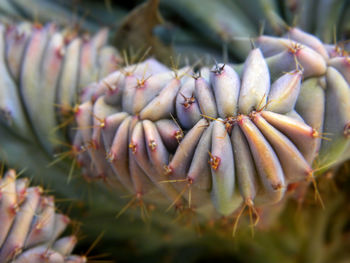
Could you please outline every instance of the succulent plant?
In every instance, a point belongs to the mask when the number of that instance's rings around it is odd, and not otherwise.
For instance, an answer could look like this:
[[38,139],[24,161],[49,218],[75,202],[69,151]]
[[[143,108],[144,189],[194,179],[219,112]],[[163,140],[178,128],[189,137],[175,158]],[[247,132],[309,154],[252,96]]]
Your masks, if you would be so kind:
[[[52,153],[59,142],[64,140],[64,136],[57,126],[64,120],[64,116],[71,107],[81,89],[89,83],[113,71],[120,60],[118,53],[113,47],[105,46],[108,35],[107,30],[101,30],[95,37],[91,38],[87,35],[83,38],[77,38],[75,30],[60,31],[58,27],[53,24],[49,24],[45,27],[24,22],[18,25],[9,26],[1,25],[0,30],[1,56],[0,60],[2,77],[1,90],[2,96],[0,106],[1,120],[16,133],[26,139],[33,141],[37,138],[48,152]],[[61,115],[61,119],[56,118],[58,111]],[[40,115],[43,110],[46,115]],[[31,123],[38,123],[32,126]]]
[[0,261],[5,263],[8,262],[52,262],[81,263],[86,262],[86,258],[80,256],[70,255],[77,241],[75,236],[60,237],[66,228],[70,221],[68,217],[56,211],[54,197],[43,195],[43,189],[40,187],[29,187],[27,178],[22,178],[18,179],[15,170],[8,170],[2,179],[0,179],[0,223],[1,227],[0,234]]
[[[338,46],[328,46],[329,53],[318,39],[295,28],[289,31],[289,39],[261,36],[254,42],[257,47],[251,51],[244,65],[241,76],[229,65],[217,64],[211,71],[205,67],[194,73],[188,67],[174,72],[152,59],[117,71],[83,88],[87,83],[94,80],[94,75],[112,72],[117,54],[109,49],[106,58],[101,54],[100,59],[107,59],[98,63],[97,54],[106,39],[105,31],[85,43],[79,56],[80,39],[68,38],[69,43],[65,49],[62,33],[56,33],[53,25],[31,30],[26,23],[18,27],[8,28],[3,41],[7,61],[11,62],[9,72],[3,69],[5,79],[20,78],[21,94],[31,123],[35,123],[34,133],[47,151],[52,153],[60,140],[51,133],[63,118],[64,113],[73,106],[71,97],[80,92],[83,104],[74,110],[78,127],[72,147],[81,165],[85,165],[86,176],[92,178],[102,178],[113,184],[119,184],[139,198],[158,189],[176,206],[182,206],[182,197],[186,198],[190,204],[198,208],[205,206],[210,210],[210,197],[219,213],[231,214],[243,203],[253,209],[254,200],[261,204],[278,202],[283,196],[288,184],[308,179],[314,180],[313,162],[320,150],[318,165],[323,168],[347,159],[350,93],[347,80],[349,72],[341,65],[348,62]],[[12,114],[10,95],[2,108],[9,124],[15,123],[14,129],[24,131],[19,127],[26,123],[23,112],[21,118]],[[20,47],[26,55],[20,71],[18,55],[17,61],[12,58],[16,46],[8,44],[26,36],[30,40],[21,42],[26,48]],[[317,82],[313,87],[319,95],[316,109],[310,102],[309,83],[313,78],[323,77],[326,93]],[[5,90],[19,101],[13,82]],[[41,83],[33,75],[41,73],[51,77]],[[323,132],[331,136],[331,141],[321,141]],[[56,101],[60,106],[58,119],[53,105]],[[38,103],[39,94],[45,96],[44,105]],[[42,108],[47,112],[46,116],[38,118]],[[27,32],[21,33],[21,28],[27,28]],[[241,196],[236,194],[235,188],[239,189]],[[332,117],[336,112],[339,120]],[[301,84],[303,77],[309,79]],[[270,78],[275,80],[270,87]],[[79,60],[81,64],[78,79]],[[294,109],[297,103],[298,112]]]
[[[134,1],[113,3],[90,0],[83,1],[77,0],[73,2],[65,0],[58,1],[46,0],[32,0],[28,1],[16,0],[4,0],[0,7],[0,13],[6,13],[5,21],[16,19],[24,19],[45,23],[53,21],[62,26],[73,25],[85,31],[96,32],[99,28],[107,26],[113,30],[117,30],[116,37],[114,44],[120,48],[137,51],[152,46],[151,52],[157,56],[161,61],[168,61],[173,47],[176,55],[180,54],[190,59],[212,56],[220,59],[223,47],[227,58],[244,60],[249,52],[249,46],[239,41],[241,37],[255,37],[262,33],[270,35],[282,35],[288,26],[297,27],[318,37],[326,43],[348,39],[350,30],[348,16],[350,8],[349,3],[345,0],[330,1],[324,0],[320,2],[295,0],[291,1],[269,0],[246,1],[234,0],[221,0],[214,3],[209,0],[204,0],[200,6],[195,0],[185,1],[176,1],[170,0],[160,1],[156,0],[150,1],[150,7],[156,3],[160,2],[161,13],[165,19],[159,19],[159,12],[153,9],[149,14],[140,12],[140,7],[134,16],[142,22],[127,15],[127,11],[141,2],[136,0]],[[157,23],[153,23],[155,19]]]
[[[303,36],[301,40],[305,45],[293,41],[294,35],[289,39],[261,36],[257,42],[258,48],[252,49],[246,61],[240,77],[230,65],[218,64],[211,69],[204,67],[193,73],[188,67],[174,72],[153,65],[147,61],[130,68],[115,72],[100,81],[91,93],[91,98],[79,106],[76,113],[78,128],[75,140],[77,148],[86,150],[77,157],[84,163],[90,177],[118,181],[130,192],[139,198],[152,191],[151,182],[175,205],[182,206],[181,195],[194,207],[208,206],[210,197],[217,211],[226,215],[231,214],[243,203],[252,208],[255,202],[261,205],[278,202],[282,199],[288,184],[306,180],[314,181],[314,173],[349,158],[350,89],[346,78],[349,73],[342,67],[336,69],[332,66],[334,58],[347,62],[347,57],[330,58],[325,48],[319,40],[297,29],[292,29]],[[313,42],[324,53],[325,58],[312,46]],[[317,167],[311,168],[317,156]],[[274,42],[265,45],[264,40]],[[325,82],[324,87],[319,86],[321,81]],[[270,77],[275,80],[270,86]],[[309,39],[315,41],[306,45]],[[263,54],[271,56],[265,59]]]
[[[68,155],[81,168],[79,172],[93,187],[93,200],[88,203],[90,216],[84,219],[91,233],[100,230],[92,218],[108,229],[109,238],[116,238],[123,224],[112,223],[103,217],[119,211],[118,217],[133,204],[141,206],[141,218],[157,207],[153,218],[161,228],[165,225],[174,232],[180,230],[169,222],[174,213],[163,213],[174,207],[182,217],[189,211],[195,211],[201,226],[207,230],[214,218],[216,226],[229,215],[228,225],[235,230],[239,218],[247,207],[255,224],[260,219],[262,227],[275,221],[270,218],[287,206],[286,200],[293,194],[303,200],[307,194],[305,189],[313,182],[316,197],[322,202],[317,187],[316,176],[343,163],[350,158],[350,64],[346,40],[330,45],[296,27],[287,27],[280,17],[291,23],[295,9],[310,15],[310,9],[305,7],[306,3],[297,1],[295,7],[288,4],[262,0],[257,3],[264,7],[255,18],[249,7],[250,3],[223,1],[216,3],[204,0],[202,8],[192,9],[193,1],[161,1],[169,17],[175,13],[191,24],[186,30],[176,32],[172,42],[176,53],[182,48],[175,35],[179,34],[193,44],[198,39],[206,52],[224,43],[224,63],[203,62],[177,69],[164,65],[152,58],[129,65],[128,55],[124,56],[125,67],[116,48],[106,45],[108,34],[104,29],[91,38],[86,34],[80,37],[77,29],[63,29],[53,24],[42,25],[25,23],[0,25],[0,65],[1,85],[0,110],[1,154],[13,163],[38,157],[45,166],[56,155],[55,163]],[[156,44],[162,61],[169,60],[170,54],[155,37],[162,38],[162,27],[149,33],[152,24],[129,31],[138,33],[130,36],[127,31],[134,25],[132,17],[146,15],[135,12],[124,20],[117,36],[123,36],[119,43],[127,47],[131,38],[137,49],[151,42]],[[65,184],[66,178],[60,176],[64,164],[44,180],[51,181],[61,194],[82,198],[79,193],[91,186],[77,178],[74,183]],[[329,26],[319,22],[311,30],[329,43],[333,34]],[[273,32],[283,36],[258,35],[259,25],[255,20],[265,16],[268,22],[265,33]],[[30,14],[30,8],[23,8],[21,1],[17,0],[4,7]],[[347,19],[332,18],[342,30],[337,37],[346,37]],[[333,1],[330,6],[346,14],[350,7],[343,1]],[[303,15],[295,24],[304,29],[309,26]],[[120,196],[131,194],[131,201],[124,206]],[[320,9],[330,19],[331,14],[325,9],[327,1],[322,1]],[[241,64],[228,63],[233,57],[246,61]],[[200,47],[189,50],[185,44],[187,50],[203,54]],[[193,31],[205,30],[188,36],[188,28]],[[26,160],[23,164],[40,169]],[[44,5],[60,5],[47,0]],[[83,25],[89,28],[92,19]],[[155,6],[159,1],[148,1]],[[193,17],[202,23],[193,23]],[[207,16],[215,9],[214,16]],[[10,143],[16,137],[18,143]],[[224,9],[227,16],[221,16]]]
[[[157,189],[174,205],[181,207],[185,197],[193,207],[209,206],[204,210],[211,210],[210,197],[217,211],[226,215],[235,211],[242,203],[253,209],[255,199],[258,204],[274,203],[281,200],[288,185],[306,179],[314,181],[314,173],[321,168],[311,168],[316,157],[322,170],[348,158],[349,108],[350,99],[348,61],[346,52],[339,45],[326,46],[317,38],[296,28],[289,29],[287,38],[261,36],[252,41],[257,48],[253,48],[243,66],[233,65],[239,72],[241,76],[229,65],[217,64],[211,70],[207,67],[199,68],[195,74],[189,66],[175,72],[153,59],[122,69],[109,75],[120,60],[117,51],[110,47],[103,47],[108,36],[105,29],[92,38],[78,39],[73,31],[59,32],[53,23],[43,27],[23,23],[17,26],[2,27],[3,69],[3,80],[12,85],[2,85],[4,95],[1,110],[5,123],[24,137],[35,136],[49,153],[53,153],[65,136],[57,129],[69,110],[73,109],[78,127],[72,147],[79,164],[85,166],[83,172],[87,178],[102,178],[120,188],[125,188],[138,198],[149,195],[156,195],[150,198],[159,200]],[[80,94],[78,100],[84,103],[77,108],[72,109],[76,94]],[[331,141],[322,141],[323,133],[331,137]],[[317,102],[312,98],[311,92],[318,95]],[[20,84],[20,91],[16,92],[15,82]],[[30,123],[34,134],[27,133]],[[47,114],[40,116],[42,109]],[[56,111],[54,104],[60,105]]]

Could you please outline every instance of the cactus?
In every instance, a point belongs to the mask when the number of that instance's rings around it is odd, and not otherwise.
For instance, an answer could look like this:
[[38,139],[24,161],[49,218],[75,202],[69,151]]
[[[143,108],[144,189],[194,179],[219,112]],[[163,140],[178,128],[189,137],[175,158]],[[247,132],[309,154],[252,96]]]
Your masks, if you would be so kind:
[[[318,175],[341,164],[350,158],[349,128],[350,118],[349,60],[345,41],[330,45],[322,43],[319,39],[295,27],[286,27],[281,21],[270,19],[267,31],[275,30],[285,34],[281,37],[262,35],[255,38],[256,30],[252,27],[247,28],[229,18],[230,10],[226,10],[228,16],[212,20],[205,18],[202,23],[210,23],[205,32],[216,32],[224,40],[229,53],[246,61],[240,64],[216,63],[213,67],[208,63],[173,70],[151,58],[129,66],[127,57],[126,66],[121,68],[122,60],[114,47],[106,46],[107,30],[102,30],[93,37],[79,37],[76,30],[62,30],[54,24],[44,26],[24,24],[1,26],[1,93],[5,95],[0,98],[2,143],[1,147],[13,161],[15,153],[20,155],[20,145],[11,145],[6,139],[18,136],[23,146],[39,144],[47,162],[54,156],[73,157],[73,162],[81,168],[79,172],[89,182],[94,181],[93,200],[89,205],[89,216],[104,222],[103,216],[118,210],[118,217],[132,204],[141,206],[141,217],[149,216],[155,205],[157,209],[153,214],[157,225],[162,225],[172,217],[171,208],[175,207],[181,217],[194,210],[203,229],[215,219],[216,224],[228,215],[230,228],[236,229],[238,220],[246,208],[250,211],[252,223],[265,226],[267,214],[279,213],[293,192],[303,200],[307,194],[305,190],[311,182],[314,186],[315,195],[322,204],[316,181]],[[56,188],[65,195],[81,197],[76,182],[85,190],[88,186],[78,178],[67,184],[61,183],[67,179],[51,175],[47,180],[53,180]],[[228,22],[229,30],[217,28],[214,22],[219,19]],[[117,238],[113,220],[107,227],[109,237]],[[123,208],[119,197],[131,193],[131,201]],[[89,217],[84,219],[92,233],[98,229]],[[228,2],[210,5],[221,10]],[[60,153],[66,148],[61,145],[68,145],[68,153]],[[241,33],[251,38],[235,37]],[[21,6],[21,1],[16,1],[15,8]],[[189,3],[180,3],[186,10]],[[204,13],[208,11],[204,8],[196,10]],[[170,0],[165,6],[173,6]],[[329,31],[324,39],[329,39]],[[106,189],[113,190],[105,194]]]
[[[125,188],[139,198],[153,191],[153,183],[175,206],[182,207],[182,196],[194,207],[208,206],[210,197],[219,213],[231,215],[242,203],[253,209],[255,197],[261,205],[281,201],[288,184],[307,179],[314,181],[313,163],[320,149],[319,164],[323,170],[336,163],[348,159],[342,154],[348,151],[349,96],[347,68],[341,66],[348,61],[338,46],[325,46],[316,38],[296,28],[289,29],[287,38],[260,36],[253,42],[256,47],[252,50],[243,66],[233,65],[242,73],[240,77],[230,65],[217,64],[211,71],[204,67],[194,73],[188,68],[173,72],[153,59],[123,69],[100,79],[111,72],[119,58],[117,52],[109,47],[103,47],[108,33],[103,30],[90,40],[76,38],[73,31],[59,32],[52,23],[45,27],[31,26],[24,23],[17,26],[2,27],[3,67],[2,73],[11,85],[2,85],[5,94],[2,106],[3,120],[15,131],[26,131],[22,136],[35,136],[49,153],[53,153],[63,139],[64,134],[52,133],[62,120],[78,94],[84,103],[74,110],[78,127],[72,147],[79,164],[85,166],[83,173],[90,178],[102,178],[120,188]],[[318,87],[320,103],[311,115],[310,96],[304,83],[323,75],[328,88],[326,94]],[[326,133],[334,137],[330,142],[321,142],[323,127]],[[20,95],[16,94],[15,82],[20,82]],[[33,123],[33,134],[28,133],[29,123]],[[340,117],[339,121],[329,117],[335,113]],[[44,96],[44,105],[39,105],[40,95]],[[50,77],[39,82],[40,74]],[[60,106],[57,113],[53,106],[56,102]],[[25,109],[21,109],[20,101],[24,101]],[[23,55],[24,61],[20,69],[20,60]],[[47,113],[43,116],[38,115],[41,110]],[[301,84],[302,77],[309,79]],[[300,109],[300,115],[295,110],[295,106]],[[110,164],[106,161],[105,156],[109,156]],[[270,89],[270,78],[274,81]],[[96,79],[100,80],[85,86]],[[240,196],[235,194],[239,188]],[[291,157],[296,163],[289,162]]]
[[[255,210],[254,199],[260,205],[278,202],[282,199],[288,184],[304,180],[314,181],[315,172],[347,159],[348,143],[349,104],[348,71],[338,64],[348,62],[337,46],[328,46],[328,51],[319,40],[293,27],[289,32],[289,39],[262,36],[255,40],[256,48],[251,51],[243,67],[233,65],[242,71],[240,77],[230,65],[218,64],[210,70],[204,66],[194,73],[187,67],[174,72],[152,59],[112,73],[106,77],[85,87],[81,92],[80,100],[84,103],[75,109],[75,117],[78,125],[72,148],[80,165],[85,165],[83,172],[88,179],[101,178],[120,189],[125,188],[140,200],[149,193],[158,197],[157,188],[175,207],[182,207],[184,197],[191,207],[212,211],[210,198],[217,211],[226,215],[231,214],[243,204]],[[31,122],[36,124],[34,132],[46,150],[52,153],[57,145],[58,138],[50,142],[50,131],[59,125],[52,110],[55,99],[61,105],[58,120],[64,119],[64,113],[73,106],[69,95],[78,93],[82,86],[93,80],[97,70],[95,53],[100,50],[107,35],[104,30],[83,46],[80,60],[83,64],[79,80],[80,85],[76,86],[79,57],[69,54],[70,47],[74,50],[78,39],[70,40],[65,55],[62,35],[55,32],[54,26],[49,25],[44,28],[35,28],[25,50],[34,57],[29,61],[38,60],[36,68],[41,65],[37,57],[42,58],[44,70],[53,68],[44,65],[51,63],[57,64],[58,69],[63,67],[61,77],[53,80],[52,87],[57,87],[57,98],[49,88],[46,98],[47,117],[35,120],[40,109],[36,94],[46,94],[29,79],[36,73],[35,66],[27,70],[26,59],[21,73],[18,69],[18,62],[12,66],[12,74],[22,80],[21,94]],[[317,110],[310,108],[310,98],[305,82],[325,76],[326,93],[319,87],[320,98]],[[47,39],[47,48],[42,47],[37,56],[31,51],[31,47],[36,48],[41,38]],[[19,33],[17,28],[10,28],[6,31],[9,44]],[[107,73],[111,71],[112,65],[101,63]],[[322,140],[323,132],[332,137],[330,141]],[[311,168],[316,157],[320,160],[317,168]],[[108,61],[117,55],[108,53]],[[68,65],[61,65],[64,56]],[[339,120],[331,118],[336,112]],[[9,55],[16,53],[7,48]],[[302,77],[308,79],[301,84]],[[270,78],[274,80],[270,88]],[[334,63],[336,59],[344,62]],[[44,81],[46,87],[50,84]]]
[[86,262],[86,258],[80,256],[70,255],[77,241],[75,236],[60,237],[66,228],[70,221],[68,217],[56,211],[54,197],[42,195],[44,190],[39,187],[29,187],[27,178],[18,179],[15,170],[8,170],[4,176],[0,181],[0,223],[1,227],[0,234],[0,261],[5,263],[10,262],[52,262],[81,263]]
[[[329,55],[320,41],[296,28],[289,32],[301,35],[304,45],[291,39],[271,39],[264,35],[257,40],[257,47],[251,51],[245,63],[240,77],[230,65],[218,64],[210,70],[205,67],[193,74],[188,67],[175,72],[155,69],[146,61],[131,68],[115,72],[100,81],[91,93],[91,98],[79,106],[76,113],[78,129],[75,139],[75,148],[86,150],[77,156],[87,168],[87,176],[118,182],[139,199],[152,191],[151,182],[176,206],[181,207],[183,203],[179,196],[185,197],[191,206],[201,209],[211,198],[216,210],[225,215],[233,213],[242,203],[253,209],[255,200],[260,206],[281,201],[289,184],[305,180],[314,181],[314,174],[348,158],[349,141],[348,130],[350,119],[350,89],[346,78],[349,73],[343,68],[341,73],[331,65],[334,58],[328,59]],[[307,83],[321,77],[325,78],[326,92],[320,87],[317,108],[313,109]],[[317,156],[317,167],[311,168]],[[270,85],[270,74],[275,81]],[[313,44],[321,51],[317,52],[315,47],[309,47]],[[264,59],[263,53],[271,55]],[[309,46],[305,42],[312,38]],[[346,61],[346,57],[336,57]]]
[[[59,142],[64,140],[64,135],[57,127],[60,121],[64,121],[64,116],[71,107],[81,89],[89,83],[113,71],[120,61],[119,53],[112,47],[105,46],[108,34],[107,30],[102,30],[92,38],[86,35],[84,39],[76,37],[76,33],[73,29],[60,32],[58,27],[53,24],[49,24],[45,27],[32,25],[24,22],[16,26],[0,26],[1,64],[2,79],[1,88],[2,95],[0,106],[1,121],[25,139],[34,141],[37,137],[47,152],[53,153]],[[56,118],[59,111],[61,119]],[[39,115],[44,110],[47,114]],[[38,123],[33,126],[29,123]],[[19,82],[19,88],[16,87]]]

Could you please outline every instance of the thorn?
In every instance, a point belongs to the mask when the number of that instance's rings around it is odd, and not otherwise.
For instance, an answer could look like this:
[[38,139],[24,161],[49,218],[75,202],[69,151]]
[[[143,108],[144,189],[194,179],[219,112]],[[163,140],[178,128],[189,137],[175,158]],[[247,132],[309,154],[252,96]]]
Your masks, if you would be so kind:
[[180,199],[186,190],[187,188],[187,186],[186,186],[173,201],[170,205],[165,211],[168,212],[175,204],[176,206],[176,204]]
[[250,40],[251,48],[253,51],[256,47],[255,46],[255,43],[254,43],[252,38],[248,39]]
[[223,71],[226,64],[224,64],[221,66],[219,66],[216,62],[215,69],[211,70],[211,72],[216,74],[218,75],[222,74]]
[[184,109],[187,109],[196,101],[194,96],[193,95],[192,93],[191,97],[187,97],[180,92],[179,92],[182,97],[183,97],[184,101],[184,102],[180,104],[182,105],[186,108]]
[[127,211],[128,208],[131,207],[131,206],[134,202],[135,201],[137,196],[134,196],[120,211],[116,216],[116,220],[117,219],[126,211]]
[[244,204],[240,210],[235,220],[234,221],[232,235],[232,237],[235,237],[236,232],[238,224],[238,223],[243,212],[245,210],[246,204]]
[[180,143],[184,136],[184,135],[183,131],[181,127],[173,115],[170,112],[170,115],[172,119],[176,125],[179,129],[179,131],[176,131],[175,136],[176,140],[177,138],[178,143]]
[[318,200],[319,201],[321,206],[324,211],[325,207],[325,206],[319,191],[317,185],[316,179],[314,175],[314,171],[310,171],[308,175],[308,180],[311,180],[314,188],[315,200],[316,201]]
[[210,151],[208,151],[209,157],[210,155],[210,160],[208,162],[210,165],[212,169],[216,171],[218,168],[221,162],[221,158],[217,156],[213,156]]

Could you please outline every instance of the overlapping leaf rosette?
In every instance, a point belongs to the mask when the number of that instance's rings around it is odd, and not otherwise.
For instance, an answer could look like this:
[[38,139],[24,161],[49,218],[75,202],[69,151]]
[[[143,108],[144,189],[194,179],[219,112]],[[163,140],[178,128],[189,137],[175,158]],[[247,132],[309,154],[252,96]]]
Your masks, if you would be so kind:
[[72,236],[60,237],[70,222],[68,217],[56,211],[54,197],[43,195],[43,189],[39,187],[29,187],[28,180],[25,178],[18,179],[15,170],[8,170],[4,177],[0,179],[0,262],[7,262],[25,263],[30,262],[43,262],[82,263],[87,261],[84,256],[71,255],[72,251],[78,239],[73,234]]
[[156,203],[166,200],[173,206],[180,207],[189,206],[200,211],[215,211],[227,216],[241,206],[247,206],[255,211],[255,206],[262,206],[278,202],[284,197],[289,184],[304,181],[315,182],[316,173],[349,158],[350,90],[349,86],[350,64],[346,53],[339,45],[332,46],[324,45],[315,37],[294,28],[289,31],[288,38],[278,38],[263,36],[251,41],[255,44],[243,66],[216,64],[213,68],[201,67],[194,72],[189,67],[175,71],[171,70],[151,59],[115,72],[86,88],[84,102],[76,110],[77,131],[74,143],[79,163],[83,165],[85,176],[91,179],[101,178],[124,189],[140,200],[151,200]]

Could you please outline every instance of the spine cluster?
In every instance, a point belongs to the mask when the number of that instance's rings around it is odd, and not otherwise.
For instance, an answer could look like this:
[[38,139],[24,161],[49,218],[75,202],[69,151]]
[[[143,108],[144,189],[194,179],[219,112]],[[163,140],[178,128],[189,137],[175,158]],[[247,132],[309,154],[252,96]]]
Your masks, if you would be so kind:
[[24,178],[18,179],[15,170],[8,170],[4,177],[0,179],[0,262],[29,263],[27,262],[48,263],[54,262],[71,263],[82,263],[86,262],[86,258],[81,256],[70,255],[77,241],[75,236],[60,237],[66,228],[70,221],[68,217],[56,211],[54,197],[42,195],[43,191],[40,187],[28,187],[28,181]]

